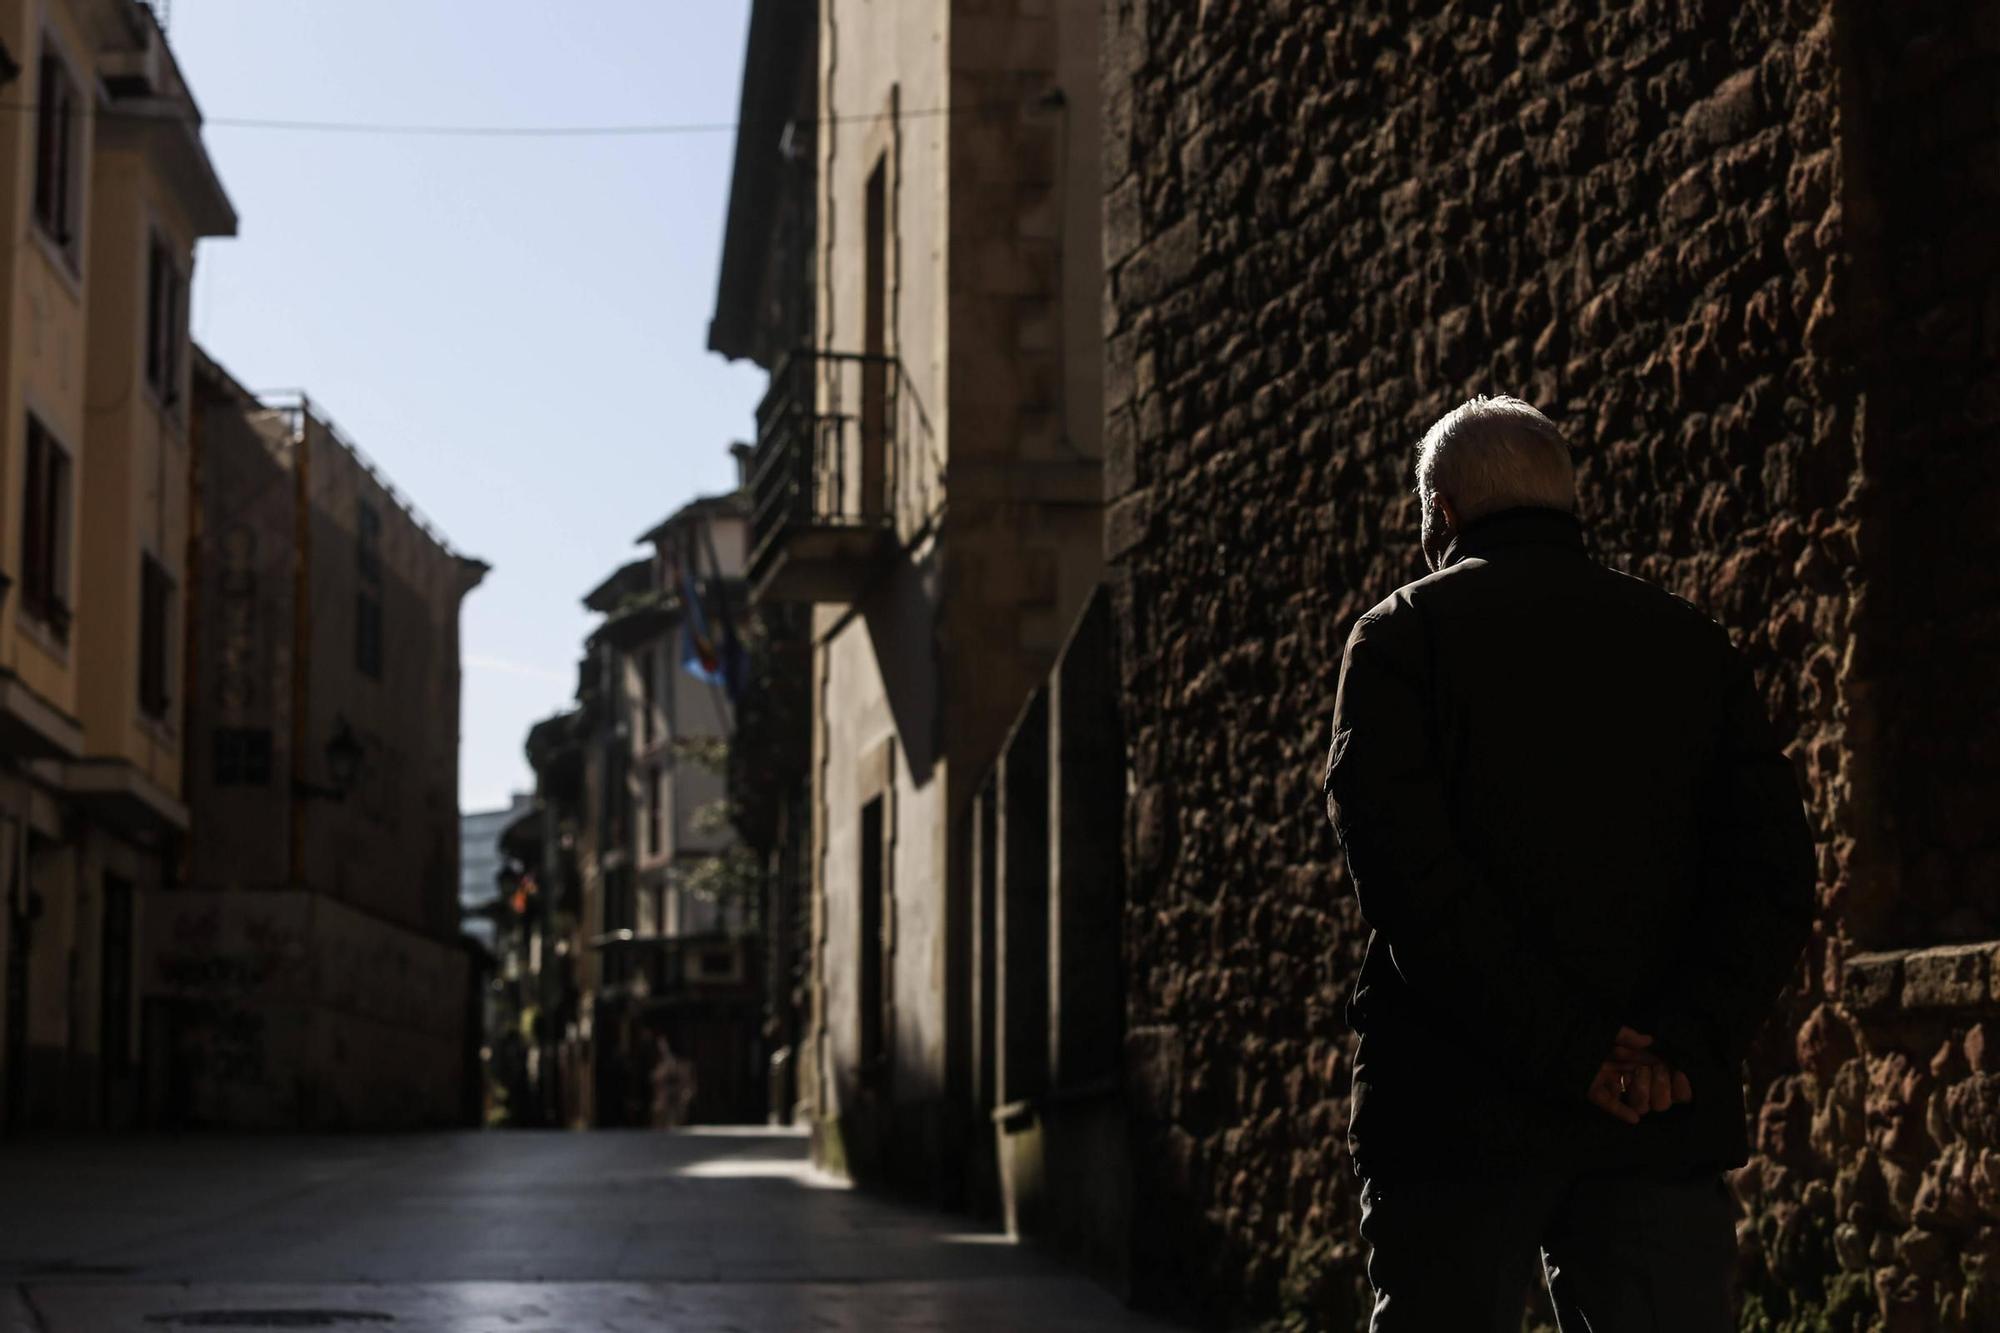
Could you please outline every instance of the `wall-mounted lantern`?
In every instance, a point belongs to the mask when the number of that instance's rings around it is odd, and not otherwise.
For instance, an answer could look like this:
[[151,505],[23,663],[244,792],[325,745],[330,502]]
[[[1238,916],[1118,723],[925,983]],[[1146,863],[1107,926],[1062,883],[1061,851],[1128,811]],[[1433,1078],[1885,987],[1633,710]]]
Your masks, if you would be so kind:
[[331,779],[331,786],[323,786],[302,780],[294,781],[294,794],[300,797],[343,801],[358,777],[364,754],[362,741],[343,715],[337,720],[334,731],[324,750],[326,769]]

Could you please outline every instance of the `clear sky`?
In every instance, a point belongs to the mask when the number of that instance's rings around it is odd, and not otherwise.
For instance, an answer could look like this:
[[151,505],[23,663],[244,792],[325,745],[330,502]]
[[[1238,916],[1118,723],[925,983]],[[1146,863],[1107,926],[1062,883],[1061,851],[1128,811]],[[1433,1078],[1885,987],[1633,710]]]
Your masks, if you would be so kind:
[[[205,140],[241,217],[240,237],[202,244],[190,315],[196,339],[251,389],[304,388],[461,551],[495,567],[464,605],[461,808],[493,808],[533,782],[521,751],[527,726],[570,702],[588,617],[578,598],[636,551],[631,540],[693,495],[730,486],[729,441],[747,437],[763,374],[706,352],[734,139],[731,133],[596,139],[468,139],[308,133],[209,125]],[[171,41],[204,116],[332,121],[523,125],[732,123],[736,114],[749,0],[172,0]]]

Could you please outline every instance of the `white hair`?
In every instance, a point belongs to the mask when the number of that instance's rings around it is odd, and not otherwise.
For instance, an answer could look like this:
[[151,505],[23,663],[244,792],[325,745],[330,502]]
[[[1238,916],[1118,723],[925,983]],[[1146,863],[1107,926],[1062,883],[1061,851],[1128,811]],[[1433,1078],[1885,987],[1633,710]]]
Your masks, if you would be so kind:
[[1510,507],[1533,506],[1575,511],[1575,482],[1569,446],[1552,422],[1528,402],[1506,396],[1477,396],[1446,414],[1428,429],[1420,446],[1416,467],[1416,490],[1427,516],[1439,495],[1449,497],[1462,524]]

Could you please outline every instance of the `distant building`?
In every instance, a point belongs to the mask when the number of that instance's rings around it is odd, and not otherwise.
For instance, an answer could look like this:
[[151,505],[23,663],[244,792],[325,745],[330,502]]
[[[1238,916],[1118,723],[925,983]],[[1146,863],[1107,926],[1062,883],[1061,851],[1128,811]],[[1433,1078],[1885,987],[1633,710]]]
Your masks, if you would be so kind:
[[[761,1027],[761,938],[757,928],[754,872],[747,870],[727,818],[724,770],[739,673],[746,521],[740,494],[697,499],[642,536],[652,552],[621,567],[585,596],[585,606],[604,617],[588,642],[579,673],[578,708],[535,727],[527,744],[545,817],[541,829],[518,833],[524,861],[517,948],[501,956],[527,959],[536,975],[520,984],[523,1026],[536,1032],[519,1058],[543,1072],[510,1096],[510,1102],[556,1107],[561,1121],[584,1126],[762,1120],[765,1052]],[[668,1055],[693,1067],[693,1096],[678,1104],[659,1087]]]
[[192,576],[189,802],[195,827],[184,885],[150,920],[143,988],[157,1055],[148,1090],[161,1122],[276,1127],[404,1126],[453,1122],[469,1114],[476,997],[460,927],[457,791],[460,604],[487,567],[455,554],[309,401],[262,402],[197,353],[194,398],[201,559]]
[[519,1127],[580,1126],[590,1123],[591,1091],[588,1030],[581,1003],[579,925],[583,910],[581,862],[587,820],[584,780],[586,733],[581,707],[551,716],[531,728],[523,750],[537,778],[533,809],[502,831],[502,894],[494,914],[496,971],[486,1002],[487,1122]]
[[501,895],[500,877],[506,858],[501,847],[502,832],[533,811],[536,801],[531,793],[515,793],[507,807],[466,813],[460,816],[460,876],[459,903],[462,929],[490,951],[495,945],[494,909]]
[[187,307],[197,240],[234,234],[237,218],[201,142],[199,114],[160,29],[145,7],[127,0],[0,6],[0,66],[15,73],[4,94],[18,114],[0,117],[0,208],[10,239],[0,258],[0,728],[0,1127],[130,1125],[143,1102],[142,1051],[152,1054],[134,984],[141,940],[157,926],[163,891],[180,878],[189,814],[184,784],[188,687],[181,648],[190,605],[191,473]]

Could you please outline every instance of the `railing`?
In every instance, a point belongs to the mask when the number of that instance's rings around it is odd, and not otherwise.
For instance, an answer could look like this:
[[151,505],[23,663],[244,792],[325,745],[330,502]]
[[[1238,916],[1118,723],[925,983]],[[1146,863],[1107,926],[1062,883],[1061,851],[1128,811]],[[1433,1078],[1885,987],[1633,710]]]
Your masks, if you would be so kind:
[[363,472],[404,515],[428,538],[448,555],[459,554],[442,532],[417,506],[411,498],[401,493],[369,455],[342,430],[339,425],[301,390],[268,390],[254,395],[262,409],[280,417],[296,439],[304,430],[307,417],[319,425],[334,444],[348,453]]
[[931,518],[941,493],[939,464],[930,423],[898,359],[890,356],[805,349],[791,353],[779,363],[757,412],[757,442],[751,482],[751,578],[757,581],[781,552],[789,535],[807,529],[841,529],[906,536]]

